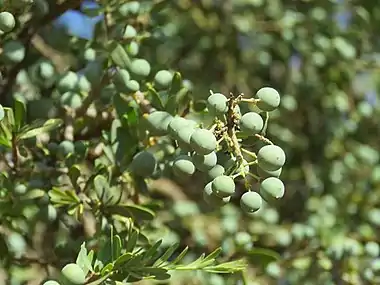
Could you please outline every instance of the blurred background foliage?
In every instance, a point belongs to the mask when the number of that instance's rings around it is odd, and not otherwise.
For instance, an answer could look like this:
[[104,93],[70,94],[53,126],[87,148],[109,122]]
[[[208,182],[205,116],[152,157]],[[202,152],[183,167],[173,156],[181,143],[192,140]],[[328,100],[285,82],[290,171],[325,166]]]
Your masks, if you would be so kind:
[[[356,0],[297,1],[277,0],[192,0],[158,1],[160,8],[150,12],[150,6],[157,1],[141,1],[137,16],[123,6],[126,1],[114,0],[96,4],[87,0],[82,7],[76,3],[71,5],[74,10],[61,13],[39,25],[38,35],[44,44],[41,51],[36,40],[12,88],[5,83],[13,73],[4,67],[1,97],[3,106],[11,103],[13,97],[20,96],[28,100],[29,117],[55,117],[59,112],[55,107],[54,82],[37,77],[36,67],[47,61],[61,75],[69,69],[82,74],[88,65],[102,57],[100,46],[105,37],[101,24],[105,20],[104,12],[118,11],[114,19],[109,19],[114,27],[132,25],[138,34],[120,42],[130,55],[137,54],[151,63],[153,74],[160,69],[178,70],[192,88],[193,110],[202,104],[211,91],[241,93],[251,97],[262,85],[276,88],[282,96],[280,109],[272,113],[267,135],[285,150],[288,159],[281,176],[286,186],[286,196],[275,206],[267,205],[252,217],[243,216],[238,207],[230,204],[216,211],[209,211],[202,200],[198,182],[177,185],[167,180],[153,182],[154,196],[169,206],[158,212],[157,220],[151,225],[154,233],[168,244],[179,241],[190,246],[194,254],[222,245],[225,258],[243,256],[249,259],[249,267],[244,277],[198,273],[174,274],[170,284],[380,284],[379,234],[380,218],[380,176],[379,153],[380,123],[378,34],[380,7],[376,1]],[[37,6],[51,1],[21,1],[23,5],[13,5],[17,2],[3,0],[3,5],[8,5],[20,23],[24,23],[49,13],[48,6]],[[20,30],[17,25],[15,33],[2,35],[0,44],[17,37]],[[107,102],[97,110],[106,110]],[[21,31],[21,36],[28,37],[28,32]],[[110,35],[117,36],[116,27]]]

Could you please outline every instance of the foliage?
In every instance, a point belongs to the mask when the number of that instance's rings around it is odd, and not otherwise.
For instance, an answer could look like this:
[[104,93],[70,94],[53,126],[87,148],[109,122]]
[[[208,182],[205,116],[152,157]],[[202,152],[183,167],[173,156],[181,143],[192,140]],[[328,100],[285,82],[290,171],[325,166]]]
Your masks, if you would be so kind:
[[46,0],[16,1],[2,0],[0,4],[0,97],[1,193],[0,260],[5,273],[0,276],[0,283],[22,284],[25,280],[48,285],[97,284],[150,283],[165,280],[171,284],[341,284],[378,284],[380,279],[377,229],[380,224],[379,193],[378,115],[379,110],[376,50],[379,8],[376,2],[362,1],[238,1],[159,1],[97,1],[96,5],[76,0],[54,1]]

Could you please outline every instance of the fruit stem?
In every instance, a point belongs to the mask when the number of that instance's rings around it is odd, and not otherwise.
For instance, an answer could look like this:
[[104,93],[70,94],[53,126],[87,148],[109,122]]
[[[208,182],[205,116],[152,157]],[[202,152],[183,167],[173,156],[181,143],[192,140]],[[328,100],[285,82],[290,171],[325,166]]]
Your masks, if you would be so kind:
[[266,142],[268,144],[273,145],[275,144],[268,139],[261,135],[257,134],[255,134],[255,138],[256,137],[260,140]]

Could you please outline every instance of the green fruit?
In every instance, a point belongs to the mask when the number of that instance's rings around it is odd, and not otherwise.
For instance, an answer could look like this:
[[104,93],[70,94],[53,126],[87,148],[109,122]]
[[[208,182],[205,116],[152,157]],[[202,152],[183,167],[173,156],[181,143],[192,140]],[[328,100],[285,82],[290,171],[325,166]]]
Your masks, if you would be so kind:
[[232,177],[224,175],[215,178],[212,182],[212,189],[215,194],[217,196],[222,198],[230,196],[235,193],[235,187],[236,189],[235,183]]
[[180,136],[179,134],[182,130],[186,128],[195,129],[197,125],[197,123],[191,120],[185,119],[186,118],[176,116],[173,119],[170,123],[168,127],[168,131],[171,136],[175,139],[185,140],[188,144],[190,141],[190,136],[187,140],[187,136],[182,135]]
[[69,141],[62,141],[58,146],[57,154],[62,158],[65,158],[70,154],[74,153],[75,149],[73,142]]
[[16,22],[14,16],[10,13],[5,11],[0,13],[0,30],[7,33],[13,30],[16,24]]
[[179,138],[178,137],[178,132],[189,124],[188,120],[182,117],[175,116],[171,121],[168,126],[168,131],[171,136],[175,139]]
[[60,100],[61,105],[64,105],[74,109],[76,109],[82,106],[83,101],[81,95],[76,92],[68,91],[61,95]]
[[94,61],[96,58],[96,50],[92,48],[88,48],[84,51],[83,56],[83,58],[87,61]]
[[205,129],[196,129],[190,138],[190,144],[193,149],[199,154],[207,155],[208,154],[214,151],[217,147],[217,141],[212,131]]
[[222,198],[221,198],[216,195],[215,194],[212,189],[212,182],[209,182],[204,188],[203,194],[203,198],[207,204],[208,203],[211,206],[222,206],[226,204],[230,201],[231,197],[230,196]]
[[261,177],[259,178],[265,179],[269,177],[277,177],[277,178],[281,175],[282,169],[283,168],[279,168],[279,169],[274,171],[270,171],[264,170],[258,166],[257,169],[257,174]]
[[279,179],[275,177],[269,177],[262,181],[260,187],[260,195],[268,202],[276,201],[277,200],[283,197],[285,193],[285,187],[282,181]]
[[252,243],[252,238],[250,234],[246,232],[237,232],[235,235],[234,240],[236,245],[240,247],[245,246]]
[[216,165],[207,172],[209,178],[213,180],[214,179],[217,177],[222,175],[225,174],[225,170],[224,167],[218,164]]
[[207,107],[210,112],[215,115],[224,114],[228,111],[228,99],[223,94],[219,93],[214,93],[207,98]]
[[3,107],[0,103],[0,121],[4,119],[3,118],[5,117],[5,112]]
[[76,285],[80,285],[85,283],[86,276],[84,272],[80,266],[74,263],[70,263],[66,265],[65,265],[61,271],[62,275],[66,281],[71,282],[71,283]]
[[112,82],[113,82],[117,90],[122,93],[126,93],[130,91],[129,90],[127,87],[127,85],[130,80],[130,75],[128,71],[124,69],[117,69],[117,71],[113,74],[112,78]]
[[124,30],[123,39],[128,39],[136,37],[137,33],[136,29],[132,26],[131,25],[127,25]]
[[240,200],[240,205],[243,211],[247,213],[253,213],[257,211],[261,208],[262,204],[262,197],[256,192],[255,192],[250,191],[243,194]]
[[87,92],[89,92],[91,89],[91,84],[89,80],[88,80],[86,76],[82,75],[78,77],[78,81],[77,86],[78,91]]
[[136,56],[138,54],[139,50],[139,44],[135,41],[133,41],[129,43],[126,48],[127,53],[132,56]]
[[246,134],[249,135],[254,135],[260,132],[264,126],[264,122],[261,116],[258,114],[254,112],[248,112],[242,116],[239,122],[239,126],[241,131]]
[[138,14],[138,13],[140,9],[140,3],[137,1],[132,1],[127,3],[126,3],[120,6],[119,11],[122,16],[134,15]]
[[47,223],[51,223],[55,221],[57,218],[57,210],[53,205],[49,204],[41,208],[40,214],[41,220],[42,220]]
[[163,111],[155,111],[145,116],[148,128],[152,135],[162,136],[163,135],[167,135],[168,131],[168,127],[173,118],[174,117],[167,112]]
[[44,282],[43,285],[61,285],[61,284],[54,280],[48,280]]
[[79,79],[79,77],[75,72],[71,71],[68,71],[67,73],[60,78],[57,84],[57,89],[58,87],[59,91],[63,93],[64,92],[76,90]]
[[54,66],[49,62],[43,62],[39,65],[38,70],[39,74],[41,78],[47,80],[45,79],[50,79],[54,76],[55,72]]
[[20,234],[16,232],[12,232],[8,237],[8,241],[7,239],[8,245],[8,249],[12,252],[18,255],[22,255],[25,251],[27,247],[27,244],[23,236]]
[[7,41],[3,46],[3,51],[1,55],[5,62],[8,63],[18,63],[22,61],[24,59],[25,55],[25,48],[23,44],[21,42],[17,41]]
[[269,171],[275,171],[283,167],[285,163],[286,159],[286,156],[284,152],[279,146],[273,145],[265,145],[258,151],[257,158],[258,162],[258,166],[264,170]]
[[134,60],[133,60],[130,66],[130,69],[131,73],[132,73],[139,78],[143,78],[147,77],[150,73],[151,69],[149,62],[144,59],[136,59]]
[[179,178],[187,178],[191,176],[195,173],[195,167],[190,157],[186,155],[181,155],[173,162],[173,166],[172,167],[174,175],[178,177]]
[[178,144],[181,149],[189,152],[193,150],[190,144],[190,140],[192,135],[196,130],[197,129],[191,126],[192,125],[187,125],[182,129],[178,131],[177,138]]
[[156,159],[153,154],[147,151],[141,151],[134,156],[130,165],[130,168],[133,173],[142,177],[148,177],[152,175],[155,171],[157,166],[157,162]]
[[217,161],[217,156],[215,152],[212,152],[206,155],[202,155],[195,153],[192,158],[195,166],[198,170],[204,172],[208,171],[214,167],[216,165]]
[[280,96],[278,92],[274,88],[268,87],[263,87],[257,91],[256,96],[259,100],[257,103],[257,107],[263,111],[265,111],[269,112],[275,110],[280,104]]
[[133,80],[131,80],[127,82],[126,86],[126,90],[129,92],[136,92],[140,90],[140,85],[137,81]]
[[19,184],[15,185],[14,189],[14,193],[17,195],[22,195],[26,193],[27,191],[27,186],[23,184]]
[[156,87],[160,89],[164,89],[168,88],[171,84],[173,76],[171,72],[167,70],[161,70],[157,72],[154,78],[155,86]]

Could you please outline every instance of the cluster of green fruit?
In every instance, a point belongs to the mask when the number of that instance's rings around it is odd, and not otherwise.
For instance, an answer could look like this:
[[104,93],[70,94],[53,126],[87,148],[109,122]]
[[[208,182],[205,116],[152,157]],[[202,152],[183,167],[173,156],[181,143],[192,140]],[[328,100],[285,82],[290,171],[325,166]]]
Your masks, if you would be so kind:
[[81,267],[75,263],[69,263],[62,268],[60,282],[53,280],[49,280],[44,282],[43,285],[80,285],[85,284],[86,279],[86,275]]
[[[207,100],[207,110],[214,117],[213,124],[206,129],[199,123],[193,120],[178,116],[174,116],[164,111],[157,111],[144,115],[147,128],[150,136],[166,136],[172,139],[178,149],[175,156],[169,163],[173,175],[182,181],[187,180],[193,176],[197,170],[206,174],[208,180],[204,188],[203,197],[209,204],[221,206],[229,202],[236,191],[235,179],[240,176],[244,177],[248,191],[243,194],[240,199],[241,208],[248,213],[256,212],[261,206],[263,197],[268,203],[283,197],[285,190],[284,184],[279,178],[286,159],[285,152],[260,134],[267,120],[263,119],[260,113],[265,113],[267,118],[270,112],[276,109],[280,103],[280,95],[275,89],[268,87],[263,87],[256,94],[256,98],[245,98],[241,95],[228,98],[220,93],[211,93]],[[146,150],[135,155],[130,166],[131,172],[142,177],[153,177],[157,171],[157,160],[153,153]],[[256,154],[241,147],[242,138],[254,137],[266,143]],[[241,116],[239,104],[244,102],[254,104],[259,108],[259,112],[247,112]],[[247,179],[248,176],[255,178],[261,184],[258,192],[253,191],[251,186]],[[250,168],[253,164],[257,166],[257,174],[251,173]],[[243,155],[249,155],[249,159]]]
[[[25,53],[25,47],[20,41],[16,40],[11,40],[4,43],[2,47],[1,58],[3,62],[8,63],[16,63],[20,62],[24,59]],[[0,35],[11,32],[16,26],[16,21],[14,16],[10,13],[6,11],[2,11],[4,12],[0,12]]]

